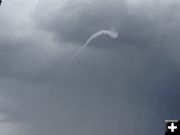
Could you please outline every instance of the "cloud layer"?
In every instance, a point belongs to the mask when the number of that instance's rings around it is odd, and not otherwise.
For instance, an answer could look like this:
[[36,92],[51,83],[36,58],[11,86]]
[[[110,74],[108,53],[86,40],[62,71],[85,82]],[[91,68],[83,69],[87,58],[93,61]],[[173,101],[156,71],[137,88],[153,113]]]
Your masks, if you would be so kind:
[[[151,0],[144,1],[140,0],[87,0],[89,1],[76,0],[72,1],[66,0],[59,1],[55,0],[50,1],[46,0],[34,0],[27,3],[21,0],[3,1],[0,11],[0,94],[0,134],[7,135],[48,135],[50,134],[55,135],[63,134],[88,135],[96,134],[101,135],[107,135],[111,134],[115,135],[124,134],[130,135],[159,134],[164,130],[162,125],[165,119],[177,119],[179,113],[178,109],[179,95],[180,64],[179,57],[179,35],[180,31],[179,20],[179,11],[180,3],[176,0],[159,1]],[[105,36],[100,37],[90,43],[92,44],[84,49],[68,67],[66,64],[73,55],[87,40],[91,35],[100,30],[113,28],[119,33],[119,37],[115,40]]]

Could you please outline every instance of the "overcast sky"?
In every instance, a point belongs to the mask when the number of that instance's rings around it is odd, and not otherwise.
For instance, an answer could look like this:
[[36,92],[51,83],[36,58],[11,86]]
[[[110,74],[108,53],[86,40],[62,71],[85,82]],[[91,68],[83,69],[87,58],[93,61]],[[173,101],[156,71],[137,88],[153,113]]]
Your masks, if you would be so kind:
[[[164,134],[164,119],[179,119],[180,109],[180,97],[180,37],[180,0],[32,0],[28,1],[20,0],[4,0],[0,8],[0,135],[110,135],[154,135]],[[120,37],[113,39],[105,35],[95,38],[69,65],[68,62],[75,53],[88,39],[93,34],[103,29],[111,30],[112,26],[118,33]]]

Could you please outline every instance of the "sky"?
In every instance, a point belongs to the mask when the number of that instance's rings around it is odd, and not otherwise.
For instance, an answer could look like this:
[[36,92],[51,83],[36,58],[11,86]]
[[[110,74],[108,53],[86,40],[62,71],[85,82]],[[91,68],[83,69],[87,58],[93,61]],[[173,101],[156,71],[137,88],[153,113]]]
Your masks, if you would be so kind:
[[[72,0],[33,0],[29,1],[19,0],[4,0],[0,8],[0,135],[97,135],[155,135],[164,134],[164,120],[169,119],[179,119],[180,109],[179,110],[180,94],[180,58],[180,40],[179,36],[180,32],[180,0]],[[72,57],[86,42],[93,34],[101,30],[109,30],[112,28],[119,34],[118,38],[114,39],[106,35],[99,36],[95,39],[85,48],[69,63]]]

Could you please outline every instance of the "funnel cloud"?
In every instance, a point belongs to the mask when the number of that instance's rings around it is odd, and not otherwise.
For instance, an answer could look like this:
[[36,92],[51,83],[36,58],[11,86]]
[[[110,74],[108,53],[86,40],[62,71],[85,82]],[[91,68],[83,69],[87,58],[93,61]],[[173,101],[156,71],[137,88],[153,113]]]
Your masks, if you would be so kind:
[[95,39],[103,35],[106,35],[114,39],[118,38],[118,36],[119,36],[117,32],[113,30],[109,31],[111,30],[103,30],[96,32],[96,33],[89,37],[85,44],[72,56],[71,61],[73,61],[76,56],[87,46],[88,46],[89,43]]

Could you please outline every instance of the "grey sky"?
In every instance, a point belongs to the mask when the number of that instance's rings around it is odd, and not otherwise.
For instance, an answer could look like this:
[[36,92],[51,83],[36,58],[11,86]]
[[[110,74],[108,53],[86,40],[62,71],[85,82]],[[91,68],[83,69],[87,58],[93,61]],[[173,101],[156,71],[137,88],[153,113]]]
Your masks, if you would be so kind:
[[[180,24],[180,2],[177,0],[146,0],[76,0],[72,1],[68,0],[33,0],[29,1],[17,0],[4,0],[0,9],[0,134],[5,135],[60,135],[95,135],[125,135],[141,135],[162,134],[164,126],[164,119],[179,119],[179,98],[180,63],[179,54],[180,48],[179,44]],[[109,29],[113,27],[119,34],[118,39],[112,39],[107,36],[103,36],[96,39],[76,57],[70,65],[66,66],[67,62],[74,54],[87,40],[94,33],[102,29]]]

